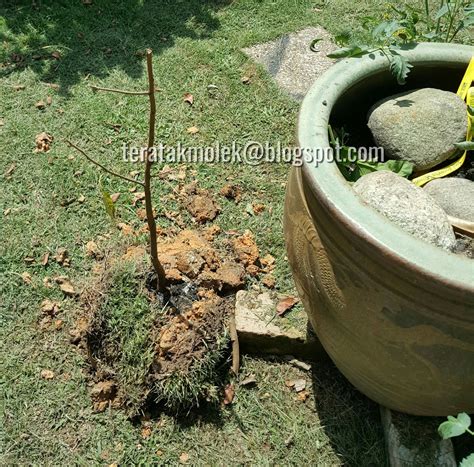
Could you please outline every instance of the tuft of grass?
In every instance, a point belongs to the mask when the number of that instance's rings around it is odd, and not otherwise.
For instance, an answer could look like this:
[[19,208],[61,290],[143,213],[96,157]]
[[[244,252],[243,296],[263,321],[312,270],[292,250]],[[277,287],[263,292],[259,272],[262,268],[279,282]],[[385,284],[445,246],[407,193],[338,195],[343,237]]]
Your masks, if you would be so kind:
[[159,404],[163,404],[168,409],[176,413],[188,411],[192,408],[197,407],[203,402],[216,404],[220,401],[222,394],[218,391],[222,388],[223,383],[226,379],[225,371],[228,370],[228,366],[223,364],[228,359],[229,353],[229,339],[228,334],[224,331],[222,335],[218,336],[212,347],[206,352],[202,358],[192,361],[189,371],[185,372],[176,372],[165,378],[155,381],[153,385],[153,396],[155,401]]
[[110,377],[115,380],[119,388],[119,396],[124,402],[128,414],[135,415],[140,410],[148,395],[148,376],[154,356],[154,347],[151,335],[154,324],[161,310],[150,302],[149,296],[144,288],[145,280],[144,266],[134,261],[114,260],[105,274],[101,274],[89,287],[101,287],[101,292],[96,303],[90,303],[88,313],[90,318],[87,340],[91,357],[94,363],[94,373],[104,378]]
[[100,380],[113,379],[118,387],[118,396],[127,414],[132,417],[142,412],[150,399],[176,412],[188,411],[203,401],[216,403],[219,399],[218,391],[226,377],[223,364],[229,355],[229,339],[226,328],[226,313],[212,310],[199,325],[202,335],[196,348],[184,354],[183,358],[190,361],[179,360],[177,367],[169,366],[164,373],[153,364],[157,359],[157,338],[161,328],[169,322],[170,316],[165,307],[158,306],[159,300],[152,300],[152,293],[145,289],[146,264],[142,259],[123,260],[117,257],[108,261],[101,272],[87,285],[83,295],[89,321],[87,336],[88,353],[93,372],[93,377]]

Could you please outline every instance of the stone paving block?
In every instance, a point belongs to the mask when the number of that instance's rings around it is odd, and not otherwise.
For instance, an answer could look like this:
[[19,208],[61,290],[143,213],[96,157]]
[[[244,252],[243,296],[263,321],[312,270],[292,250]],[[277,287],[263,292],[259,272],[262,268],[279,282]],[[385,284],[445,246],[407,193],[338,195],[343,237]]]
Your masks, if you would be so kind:
[[276,316],[276,306],[279,301],[278,294],[269,292],[239,291],[236,296],[235,317],[237,331],[242,352],[257,354],[290,355],[300,358],[314,361],[325,357],[325,353],[320,343],[313,333],[306,331],[306,318],[305,320],[304,331],[293,326],[286,320]]
[[[297,101],[301,101],[315,80],[329,68],[336,61],[327,57],[327,54],[338,48],[331,40],[329,33],[321,27],[310,27],[298,32],[285,35],[276,40],[260,44],[244,49],[244,51],[250,58],[263,65],[284,91]],[[315,45],[316,52],[310,50],[311,42],[317,38],[323,39]]]
[[451,440],[442,440],[437,433],[437,420],[429,417],[414,417],[396,412],[390,410],[381,406],[380,411],[385,438],[388,458],[391,467],[431,466],[436,467],[456,467],[456,463],[452,444]]

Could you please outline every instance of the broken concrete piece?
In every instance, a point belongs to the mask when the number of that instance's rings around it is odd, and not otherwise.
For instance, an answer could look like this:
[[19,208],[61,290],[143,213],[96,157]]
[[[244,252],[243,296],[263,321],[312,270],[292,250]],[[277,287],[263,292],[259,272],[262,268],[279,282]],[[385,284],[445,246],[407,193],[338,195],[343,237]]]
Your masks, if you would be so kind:
[[281,318],[276,315],[276,308],[279,298],[276,293],[266,292],[262,293],[251,291],[239,291],[236,295],[235,315],[236,327],[241,348],[248,353],[261,354],[286,355],[290,354],[297,357],[312,360],[320,360],[325,354],[319,341],[312,335],[308,336],[303,332],[289,326],[280,325]]
[[[297,101],[302,101],[305,95],[315,80],[325,72],[335,61],[327,57],[327,54],[338,48],[331,40],[327,31],[319,27],[310,27],[300,31],[285,35],[276,40],[247,48],[243,50],[248,56],[264,66],[282,89]],[[323,39],[315,44],[314,51],[310,50],[312,40]]]
[[423,465],[437,467],[453,467],[457,466],[454,454],[453,447],[451,440],[442,440],[438,434],[435,424],[432,418],[428,418],[414,417],[396,412],[392,412],[390,409],[380,406],[381,419],[384,432],[389,463],[391,467],[410,467],[416,465]]

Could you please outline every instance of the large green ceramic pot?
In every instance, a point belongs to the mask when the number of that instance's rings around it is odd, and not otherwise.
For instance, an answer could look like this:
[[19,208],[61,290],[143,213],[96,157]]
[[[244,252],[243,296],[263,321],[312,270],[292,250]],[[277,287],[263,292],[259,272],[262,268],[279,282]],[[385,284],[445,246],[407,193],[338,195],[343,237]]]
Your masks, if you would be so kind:
[[[293,168],[289,178],[285,208],[285,231],[288,256],[298,290],[311,323],[322,344],[341,372],[364,394],[386,407],[411,414],[444,416],[462,411],[474,413],[474,260],[446,252],[411,236],[358,199],[333,162],[324,161],[318,165],[307,162],[300,168]],[[400,88],[389,73],[386,58],[368,57],[340,61],[314,84],[302,104],[298,127],[299,143],[302,148],[325,148],[329,146],[327,128],[329,121],[336,126],[343,126],[363,144],[371,143],[366,124],[367,111],[378,99],[406,90],[422,87],[431,87],[456,91],[474,50],[468,46],[441,44],[422,44],[403,52],[414,66],[406,85]]]

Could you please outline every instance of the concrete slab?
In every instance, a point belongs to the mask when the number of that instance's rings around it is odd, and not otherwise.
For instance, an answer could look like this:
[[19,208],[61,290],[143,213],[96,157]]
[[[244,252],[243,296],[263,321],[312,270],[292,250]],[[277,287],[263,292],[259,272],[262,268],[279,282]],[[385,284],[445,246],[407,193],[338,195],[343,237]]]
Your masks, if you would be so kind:
[[[263,65],[284,91],[297,101],[301,101],[315,80],[329,68],[336,61],[327,57],[327,54],[338,48],[331,40],[329,33],[321,27],[310,27],[298,32],[285,35],[274,41],[260,44],[244,49],[244,51],[250,58]],[[317,38],[323,39],[315,45],[316,52],[310,50],[311,42]]]
[[414,417],[389,410],[381,405],[380,410],[389,461],[391,467],[409,467],[418,465],[422,466],[445,467],[457,467],[451,440],[442,440],[437,433],[437,423],[436,419],[425,417]]
[[292,326],[289,320],[276,316],[276,306],[281,298],[275,292],[239,291],[236,296],[235,315],[236,327],[239,339],[239,343],[242,351],[247,353],[261,355],[267,354],[276,355],[291,355],[299,358],[316,361],[326,357],[324,350],[314,334],[306,330],[306,326],[302,326],[305,331]]

